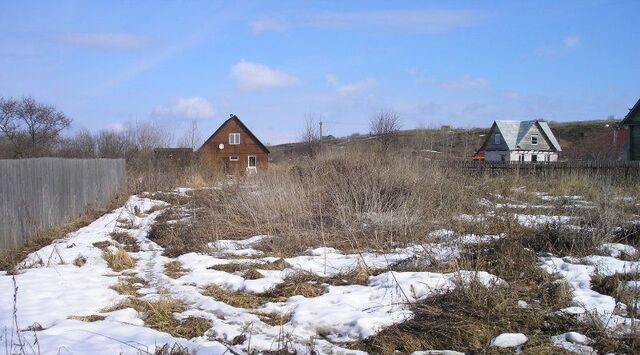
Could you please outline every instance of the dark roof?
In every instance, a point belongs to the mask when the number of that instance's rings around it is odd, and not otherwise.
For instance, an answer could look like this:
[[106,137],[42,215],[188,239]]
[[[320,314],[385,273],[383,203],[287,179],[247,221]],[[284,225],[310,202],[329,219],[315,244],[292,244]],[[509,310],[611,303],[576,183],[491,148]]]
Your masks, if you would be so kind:
[[226,124],[235,119],[242,128],[248,133],[251,138],[256,141],[259,146],[268,154],[271,152],[268,149],[247,127],[236,115],[233,115],[223,123],[203,144],[198,150],[199,151],[205,146],[209,143],[209,142]]
[[626,125],[630,124],[631,119],[632,119],[639,110],[640,112],[640,99],[638,99],[638,100],[635,104],[629,111],[625,117],[621,122],[620,125]]

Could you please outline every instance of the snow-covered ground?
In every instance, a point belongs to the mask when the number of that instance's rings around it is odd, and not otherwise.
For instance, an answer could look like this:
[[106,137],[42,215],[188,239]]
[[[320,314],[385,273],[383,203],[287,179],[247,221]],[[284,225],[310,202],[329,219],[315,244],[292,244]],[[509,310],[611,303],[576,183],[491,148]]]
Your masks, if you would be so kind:
[[[433,231],[423,243],[388,251],[351,254],[327,247],[311,248],[301,255],[283,259],[287,266],[282,270],[261,269],[259,265],[276,262],[279,258],[266,256],[253,246],[267,238],[279,238],[275,236],[256,236],[242,240],[219,240],[209,244],[210,253],[190,253],[174,258],[164,256],[162,247],[148,238],[149,231],[167,203],[133,195],[123,207],[106,214],[87,226],[31,254],[22,262],[20,272],[14,276],[0,271],[0,343],[7,344],[16,352],[51,354],[126,354],[153,353],[156,348],[177,343],[198,354],[239,354],[255,351],[277,350],[286,336],[288,348],[306,354],[310,348],[321,354],[357,354],[361,352],[346,348],[344,343],[362,340],[392,325],[413,317],[409,304],[449,290],[459,283],[474,280],[489,285],[505,282],[484,271],[463,271],[452,273],[383,271],[387,267],[415,258],[433,261],[447,261],[460,256],[460,247],[469,244],[486,243],[504,236],[500,235],[460,235],[448,230]],[[606,244],[601,250],[609,256],[594,255],[579,259],[566,257],[546,256],[540,258],[540,266],[549,273],[558,274],[567,281],[573,292],[572,306],[563,311],[574,314],[595,313],[615,329],[626,328],[633,321],[616,311],[622,307],[610,296],[599,294],[591,288],[591,276],[635,272],[640,268],[640,262],[619,260],[622,255],[638,254],[633,247],[622,244]],[[186,311],[174,314],[174,318],[200,317],[209,321],[210,329],[201,336],[191,339],[181,339],[145,326],[144,315],[129,307],[113,311],[109,309],[127,298],[110,288],[122,280],[133,275],[145,281],[139,287],[140,299],[150,301],[169,297],[184,304]],[[269,302],[252,309],[235,307],[203,292],[206,287],[214,285],[227,292],[260,295],[285,282],[287,278],[303,272],[325,278],[338,276],[362,268],[381,271],[362,284],[320,285],[326,292],[315,297],[293,296],[281,302]],[[103,257],[103,249],[93,245],[100,242],[112,243],[106,249],[115,251],[118,244],[110,235],[114,231],[127,233],[137,241],[140,251],[128,253],[135,261],[134,268],[120,272],[113,271]],[[525,227],[570,223],[574,217],[514,213],[512,217]],[[589,339],[580,334],[569,332],[552,338],[553,343],[570,351],[591,351]],[[245,278],[241,273],[230,273],[212,267],[232,263],[250,263],[262,277]],[[526,334],[509,334],[496,335],[491,345],[520,348],[527,342]],[[517,201],[507,204],[493,204],[487,200],[481,204],[497,209],[533,207],[551,210],[551,205],[530,205]],[[580,196],[559,197],[540,194],[542,202],[567,201],[589,206]],[[177,279],[165,275],[165,264],[178,260],[185,270]],[[281,316],[287,321],[282,325],[269,325],[262,320],[264,314]],[[105,318],[91,322],[71,318],[98,315]],[[494,212],[485,215],[460,217],[466,221],[479,221]],[[87,259],[82,265],[73,262],[80,257]],[[175,193],[186,196],[187,189],[180,189]]]
[[[502,282],[494,276],[484,272],[433,273],[425,272],[386,272],[370,277],[366,285],[324,286],[327,292],[317,297],[294,296],[283,302],[270,302],[256,309],[237,308],[202,294],[203,287],[216,285],[228,291],[260,294],[283,282],[287,276],[303,271],[328,278],[364,266],[373,270],[384,268],[410,258],[428,253],[432,260],[446,260],[458,255],[455,244],[439,243],[408,247],[385,253],[345,254],[333,248],[310,249],[303,255],[285,259],[290,267],[283,270],[260,270],[259,264],[278,260],[272,257],[263,257],[252,245],[270,236],[258,236],[239,241],[221,240],[211,244],[211,254],[188,253],[174,259],[163,256],[163,248],[146,237],[164,202],[132,196],[124,206],[101,217],[89,225],[29,255],[21,264],[21,271],[16,275],[0,274],[0,336],[16,348],[43,354],[66,353],[79,354],[152,353],[156,347],[177,343],[201,354],[243,353],[252,350],[278,350],[277,340],[285,333],[290,340],[289,347],[304,352],[309,349],[309,339],[315,339],[313,346],[319,353],[359,353],[339,346],[341,342],[356,341],[375,334],[386,326],[403,321],[412,316],[407,304],[450,289],[457,280],[467,281],[475,279],[487,284]],[[200,338],[180,339],[145,326],[142,315],[130,307],[114,311],[108,309],[127,298],[110,288],[132,274],[144,280],[146,285],[138,290],[144,301],[169,297],[185,304],[188,310],[173,315],[178,319],[194,316],[209,319],[212,328]],[[136,261],[134,269],[121,272],[112,271],[103,257],[103,250],[93,244],[106,241],[114,244],[106,249],[115,251],[118,244],[109,234],[114,231],[125,232],[137,240],[140,250],[128,253]],[[254,262],[262,278],[246,279],[239,275],[209,268],[217,264]],[[176,280],[164,274],[164,265],[175,260],[180,261],[186,272]],[[283,327],[265,324],[258,314],[284,314],[290,319]],[[481,242],[489,239],[471,235],[461,237],[461,243]],[[88,322],[70,318],[91,315],[104,316],[103,320]],[[250,338],[250,349],[248,342],[230,345],[241,334]],[[77,267],[74,262],[81,255],[87,262]],[[155,210],[150,213],[134,213]]]

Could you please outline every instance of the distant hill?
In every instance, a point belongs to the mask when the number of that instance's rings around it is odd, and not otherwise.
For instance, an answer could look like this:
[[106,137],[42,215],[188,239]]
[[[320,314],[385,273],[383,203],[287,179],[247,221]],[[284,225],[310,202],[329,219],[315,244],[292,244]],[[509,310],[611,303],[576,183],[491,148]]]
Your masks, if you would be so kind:
[[[589,120],[587,121],[559,122],[549,121],[549,125],[559,141],[563,150],[561,154],[561,159],[622,159],[622,146],[626,141],[626,131],[616,134],[618,120]],[[458,159],[469,159],[481,147],[490,128],[458,128],[446,126],[436,129],[420,129],[402,130],[397,133],[391,148],[406,150],[424,156]],[[377,138],[369,135],[354,134],[347,137],[335,138],[331,136],[323,138],[324,150],[341,149],[346,146],[374,147]],[[269,147],[272,153],[270,158],[275,162],[303,155],[309,152],[308,145],[301,143],[288,143]],[[617,135],[617,142],[613,143]]]

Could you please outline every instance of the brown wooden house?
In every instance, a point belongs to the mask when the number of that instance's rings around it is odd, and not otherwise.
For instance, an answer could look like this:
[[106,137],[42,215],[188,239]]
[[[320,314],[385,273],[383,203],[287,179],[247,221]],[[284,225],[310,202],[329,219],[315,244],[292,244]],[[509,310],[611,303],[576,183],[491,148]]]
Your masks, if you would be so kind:
[[237,116],[231,114],[231,117],[227,120],[208,138],[197,152],[201,159],[219,168],[228,173],[254,173],[258,171],[267,169],[268,165],[268,157],[269,151],[251,131],[246,126]]

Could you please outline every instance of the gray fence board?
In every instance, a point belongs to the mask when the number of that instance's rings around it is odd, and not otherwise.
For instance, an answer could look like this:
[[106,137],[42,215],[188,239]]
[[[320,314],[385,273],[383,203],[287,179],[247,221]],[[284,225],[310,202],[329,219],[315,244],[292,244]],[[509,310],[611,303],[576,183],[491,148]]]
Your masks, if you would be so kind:
[[31,235],[77,216],[92,207],[105,206],[115,193],[126,187],[126,176],[125,161],[121,159],[73,159],[51,158],[34,158],[36,159],[0,160],[0,249],[10,249],[18,247],[26,242]]

